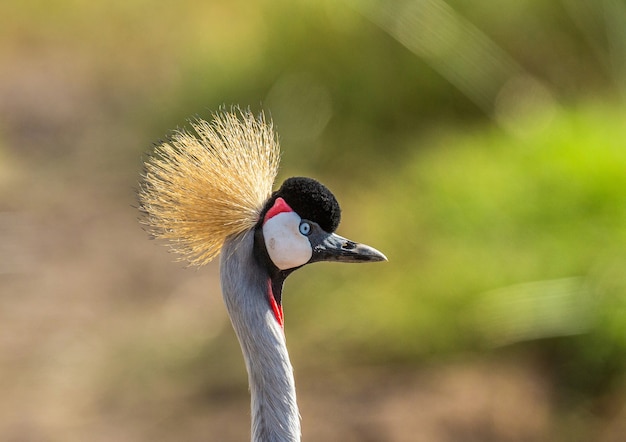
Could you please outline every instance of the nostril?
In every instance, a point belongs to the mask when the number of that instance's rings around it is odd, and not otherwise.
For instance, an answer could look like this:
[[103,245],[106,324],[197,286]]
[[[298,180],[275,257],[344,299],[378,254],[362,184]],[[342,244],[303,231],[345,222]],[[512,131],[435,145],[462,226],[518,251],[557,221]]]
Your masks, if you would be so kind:
[[347,241],[342,244],[342,249],[349,250],[351,250],[355,248],[356,246],[355,242]]

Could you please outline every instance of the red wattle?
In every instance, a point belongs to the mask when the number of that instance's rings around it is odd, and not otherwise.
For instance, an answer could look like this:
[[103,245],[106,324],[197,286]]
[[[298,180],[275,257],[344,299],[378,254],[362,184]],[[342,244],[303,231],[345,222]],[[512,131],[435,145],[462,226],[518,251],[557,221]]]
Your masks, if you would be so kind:
[[285,201],[282,197],[278,197],[272,207],[269,209],[264,218],[264,223],[273,217],[281,213],[288,212],[292,212],[293,210]]
[[268,294],[269,302],[275,317],[280,326],[283,327],[284,323],[283,311],[282,306],[278,304],[275,298],[273,293],[271,280],[268,280]]

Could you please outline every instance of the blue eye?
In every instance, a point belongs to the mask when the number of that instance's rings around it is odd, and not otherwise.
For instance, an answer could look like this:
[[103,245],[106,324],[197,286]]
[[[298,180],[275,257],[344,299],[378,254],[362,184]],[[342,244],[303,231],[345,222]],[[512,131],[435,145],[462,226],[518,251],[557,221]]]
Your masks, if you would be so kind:
[[309,223],[307,222],[301,222],[300,227],[299,225],[299,230],[302,235],[308,236],[311,232],[311,227]]

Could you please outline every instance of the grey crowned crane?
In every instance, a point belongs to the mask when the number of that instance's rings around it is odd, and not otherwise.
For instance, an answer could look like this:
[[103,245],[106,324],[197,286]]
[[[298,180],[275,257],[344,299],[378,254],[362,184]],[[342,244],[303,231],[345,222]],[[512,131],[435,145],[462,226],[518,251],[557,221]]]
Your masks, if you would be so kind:
[[279,145],[271,123],[262,114],[256,117],[249,111],[229,112],[223,111],[213,115],[211,123],[199,119],[191,124],[196,134],[183,131],[176,132],[169,141],[161,143],[147,159],[139,193],[142,221],[153,236],[167,240],[172,250],[193,265],[205,265],[221,252],[220,274],[223,297],[245,359],[251,395],[252,442],[300,441],[300,419],[296,399],[294,376],[285,341],[282,302],[283,283],[289,274],[307,264],[322,261],[353,262],[370,262],[387,260],[383,254],[371,247],[348,240],[334,233],[340,221],[340,207],[333,194],[322,184],[312,178],[296,177],[287,179],[277,191],[271,192],[279,165]]

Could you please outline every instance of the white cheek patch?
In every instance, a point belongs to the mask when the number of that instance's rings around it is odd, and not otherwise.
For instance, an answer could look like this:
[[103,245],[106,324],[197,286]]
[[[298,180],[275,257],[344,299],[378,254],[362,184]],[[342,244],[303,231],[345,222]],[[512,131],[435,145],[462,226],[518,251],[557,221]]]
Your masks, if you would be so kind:
[[262,228],[263,232],[266,249],[271,260],[279,269],[284,270],[301,266],[307,263],[310,259],[312,255],[312,249],[308,238],[303,235],[299,232],[299,227],[301,220],[300,216],[293,212],[284,212],[276,215],[266,221]]

